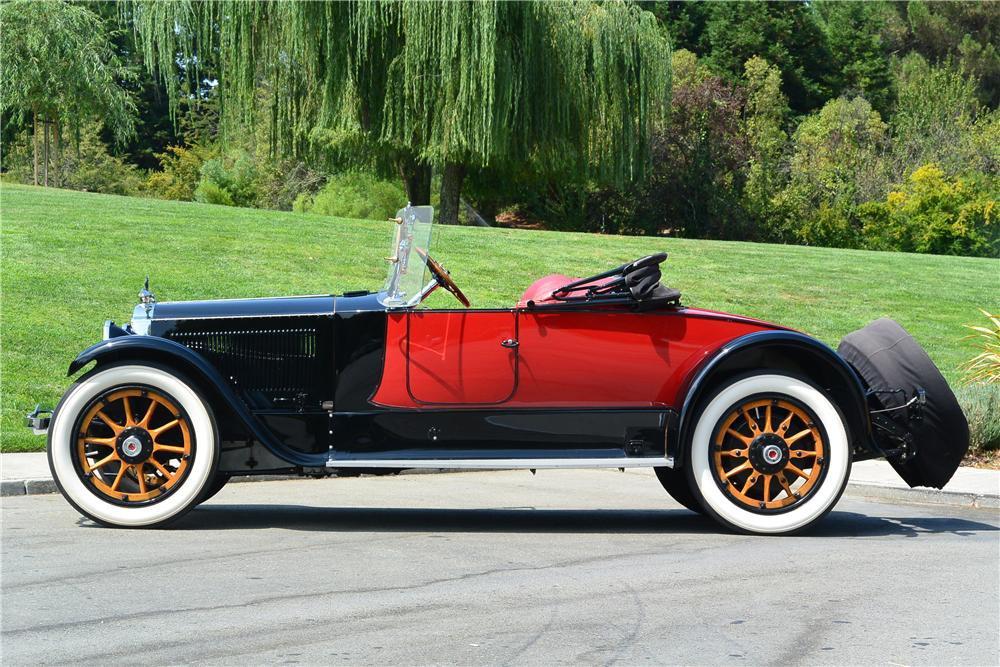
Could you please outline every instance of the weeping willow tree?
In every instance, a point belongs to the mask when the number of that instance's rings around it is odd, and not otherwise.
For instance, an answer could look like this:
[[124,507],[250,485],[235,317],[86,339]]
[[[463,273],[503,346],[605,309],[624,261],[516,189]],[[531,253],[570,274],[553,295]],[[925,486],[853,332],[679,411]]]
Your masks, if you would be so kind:
[[55,143],[56,172],[55,185],[61,185],[62,147],[65,129],[78,139],[81,124],[89,119],[100,118],[116,140],[123,141],[134,134],[136,106],[126,86],[134,77],[114,51],[101,17],[85,6],[66,2],[50,2],[40,3],[20,0],[0,3],[0,116],[28,116],[32,129],[34,185],[49,185],[50,143]]
[[[469,170],[543,164],[546,171],[618,183],[641,177],[648,161],[648,136],[665,111],[670,85],[669,44],[653,15],[623,2],[479,2],[361,1],[339,3],[218,1],[184,2],[135,1],[126,6],[150,66],[161,73],[175,101],[181,92],[174,75],[179,61],[191,77],[198,77],[198,62],[212,60],[218,74],[224,131],[267,112],[274,146],[286,153],[322,152],[348,159],[395,166],[413,204],[429,202],[432,168],[442,175],[440,220],[455,222],[463,177]],[[269,103],[262,109],[262,87]]]

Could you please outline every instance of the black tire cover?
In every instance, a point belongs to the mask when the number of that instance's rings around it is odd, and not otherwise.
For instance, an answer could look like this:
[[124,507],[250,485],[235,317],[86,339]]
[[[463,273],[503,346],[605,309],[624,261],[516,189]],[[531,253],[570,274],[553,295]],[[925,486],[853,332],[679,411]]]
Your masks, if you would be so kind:
[[[923,349],[899,324],[890,319],[883,318],[845,336],[838,348],[838,353],[854,367],[869,388],[879,390],[903,388],[911,398],[918,387],[926,390],[926,404],[920,421],[908,421],[903,414],[889,413],[899,425],[908,430],[913,437],[916,455],[905,462],[889,460],[897,472],[910,486],[926,486],[941,488],[948,482],[960,464],[969,447],[969,433],[967,420],[948,383]],[[900,407],[907,399],[899,394],[878,394],[878,401],[886,408]]]

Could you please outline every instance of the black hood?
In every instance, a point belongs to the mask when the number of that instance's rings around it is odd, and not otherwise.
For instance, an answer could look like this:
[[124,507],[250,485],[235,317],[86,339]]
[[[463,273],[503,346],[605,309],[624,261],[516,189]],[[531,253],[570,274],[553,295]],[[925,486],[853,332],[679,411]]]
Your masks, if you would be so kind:
[[236,318],[313,316],[332,315],[336,312],[352,312],[384,310],[376,294],[356,293],[343,296],[321,295],[286,297],[167,302],[155,303],[152,315],[153,320],[171,320]]

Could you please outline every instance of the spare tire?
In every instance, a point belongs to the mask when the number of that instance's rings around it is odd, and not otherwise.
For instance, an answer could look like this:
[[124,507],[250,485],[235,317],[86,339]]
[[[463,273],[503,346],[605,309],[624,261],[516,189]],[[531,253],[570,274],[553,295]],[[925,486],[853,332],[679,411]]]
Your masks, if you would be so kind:
[[899,393],[877,393],[872,396],[882,408],[898,408],[915,395],[918,388],[926,391],[926,402],[919,420],[908,420],[907,410],[885,413],[912,435],[915,455],[903,460],[888,460],[896,471],[911,486],[926,486],[941,488],[950,480],[968,450],[969,442],[968,423],[958,402],[945,379],[920,345],[894,320],[883,318],[845,336],[838,348],[838,353],[852,365],[871,390],[903,389],[906,397]]

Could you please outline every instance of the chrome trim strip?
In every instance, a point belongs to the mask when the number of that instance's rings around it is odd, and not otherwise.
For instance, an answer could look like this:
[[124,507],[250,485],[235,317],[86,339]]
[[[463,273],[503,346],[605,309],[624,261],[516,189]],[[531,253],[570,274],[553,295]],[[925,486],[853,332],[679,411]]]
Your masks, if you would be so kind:
[[650,467],[673,467],[673,457],[632,457],[610,458],[589,458],[561,459],[557,458],[539,459],[430,459],[424,460],[402,459],[365,460],[359,459],[329,459],[326,463],[326,468],[360,468],[451,469],[455,468],[478,469],[533,469],[556,468],[627,468]]
[[195,303],[211,303],[221,301],[225,302],[238,301],[271,300],[278,300],[312,298],[323,298],[334,297],[337,295],[329,294],[308,294],[306,295],[291,295],[273,296],[251,297],[236,297],[212,299],[196,299],[188,301],[180,301],[172,302],[168,301],[162,302],[157,302],[165,305],[171,305]]
[[326,317],[331,317],[335,315],[334,309],[329,311],[319,312],[288,313],[268,314],[260,314],[218,315],[194,316],[185,316],[173,318],[165,317],[157,317],[151,318],[151,321],[177,321],[198,320],[205,319],[209,320],[220,319],[248,319],[290,317],[303,317],[307,316]]

